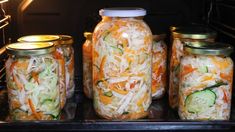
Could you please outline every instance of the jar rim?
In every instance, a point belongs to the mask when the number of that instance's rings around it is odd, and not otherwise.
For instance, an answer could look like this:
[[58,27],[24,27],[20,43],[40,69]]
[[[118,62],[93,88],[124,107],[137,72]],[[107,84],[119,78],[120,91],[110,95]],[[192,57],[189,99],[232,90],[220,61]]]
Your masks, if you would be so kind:
[[200,42],[196,41],[198,42],[187,42],[186,41],[185,46],[184,48],[186,52],[194,54],[207,55],[220,55],[229,56],[233,51],[233,46],[229,44],[225,43],[217,42]]
[[99,11],[99,13],[101,16],[116,17],[136,17],[145,16],[146,14],[146,10],[142,8],[134,7],[115,7],[111,8],[104,8]]
[[171,30],[174,38],[180,38],[197,39],[201,39],[216,38],[217,33],[213,30],[207,27],[201,26],[186,26],[182,27],[171,27]]
[[55,48],[53,43],[51,42],[34,42],[29,43],[15,43],[9,44],[6,46],[6,50],[8,54],[24,56],[39,55],[43,54],[47,54],[55,51]]
[[73,40],[72,36],[66,35],[59,35],[60,39],[59,41],[59,45],[66,45],[73,44],[74,41]]
[[24,36],[19,38],[19,39],[16,40],[19,42],[54,42],[52,43],[57,44],[60,39],[61,38],[57,35],[27,35],[29,36]]

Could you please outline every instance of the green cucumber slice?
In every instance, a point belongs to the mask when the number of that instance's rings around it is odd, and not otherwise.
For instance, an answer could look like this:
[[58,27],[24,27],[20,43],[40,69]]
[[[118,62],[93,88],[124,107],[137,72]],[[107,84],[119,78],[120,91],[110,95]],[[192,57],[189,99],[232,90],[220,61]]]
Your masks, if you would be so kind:
[[200,91],[197,91],[187,96],[185,102],[185,106],[188,111],[188,112],[193,113],[201,113],[207,111],[207,109],[211,107],[215,104],[216,98],[216,94],[212,91],[208,89]]
[[198,70],[199,72],[204,73],[208,73],[208,67],[206,66],[201,66],[203,67],[199,67]]
[[104,95],[108,97],[112,97],[113,96],[112,91],[107,91],[109,92],[105,92]]

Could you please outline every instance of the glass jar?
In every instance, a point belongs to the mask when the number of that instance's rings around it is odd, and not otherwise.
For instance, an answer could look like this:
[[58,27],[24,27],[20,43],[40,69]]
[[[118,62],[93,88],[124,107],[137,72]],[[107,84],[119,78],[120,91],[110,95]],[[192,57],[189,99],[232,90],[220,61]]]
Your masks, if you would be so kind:
[[56,35],[30,35],[28,36],[24,36],[18,39],[17,41],[20,42],[25,42],[29,43],[36,42],[53,42],[56,47],[56,52],[53,53],[54,58],[59,62],[59,76],[60,74],[59,80],[60,80],[59,82],[60,96],[60,103],[61,109],[64,108],[66,101],[66,93],[65,76],[65,60],[62,54],[59,49],[59,46],[56,45],[59,45],[60,37]]
[[91,99],[93,98],[92,81],[92,33],[88,32],[86,32],[85,31],[84,36],[86,39],[86,40],[83,45],[83,90],[86,96],[87,97]]
[[216,36],[216,33],[208,28],[198,26],[192,27],[181,27],[175,28],[175,30],[173,32],[173,41],[170,58],[170,62],[169,73],[170,73],[169,78],[169,103],[172,108],[176,108],[178,105],[178,99],[179,79],[179,66],[181,58],[183,55],[183,47],[184,43],[189,42],[206,41],[213,42]]
[[58,68],[58,64],[57,60],[53,58],[53,53],[55,50],[53,43],[32,43],[29,45],[26,43],[14,43],[6,46],[6,50],[9,55],[9,57],[6,63],[6,78],[7,84],[10,114],[12,120],[58,120],[60,117],[60,99],[58,85],[59,79]]
[[179,97],[179,110],[178,112],[181,119],[194,120],[229,120],[230,115],[232,92],[233,70],[233,61],[229,56],[233,50],[232,46],[227,44],[221,43],[214,43],[213,45],[209,43],[194,43],[188,43],[185,47],[185,52],[187,53],[182,59],[180,64],[180,68]]
[[98,115],[107,119],[136,119],[145,117],[148,113],[148,109],[151,103],[151,61],[152,55],[151,51],[152,47],[152,33],[148,26],[142,19],[146,14],[146,10],[139,8],[108,8],[100,10],[100,15],[102,16],[102,20],[96,27],[94,31],[92,40],[93,46],[92,50],[93,70],[93,92],[94,106],[95,110]]
[[164,40],[166,36],[165,34],[162,34],[158,35],[153,35],[153,41],[152,58],[152,97],[153,99],[157,99],[161,98],[164,94],[166,90],[166,77],[167,59],[167,46]]
[[58,46],[57,44],[56,47],[57,51],[61,54],[63,55],[65,62],[65,80],[66,90],[66,94],[67,98],[71,98],[73,96],[75,88],[74,77],[74,50],[72,46],[73,46],[73,38],[71,36],[65,35],[59,35],[60,39]]

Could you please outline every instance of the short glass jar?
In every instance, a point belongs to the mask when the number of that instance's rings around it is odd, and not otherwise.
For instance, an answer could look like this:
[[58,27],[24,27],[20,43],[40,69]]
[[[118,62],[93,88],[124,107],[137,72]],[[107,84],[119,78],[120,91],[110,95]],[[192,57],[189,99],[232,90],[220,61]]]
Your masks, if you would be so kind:
[[20,42],[28,43],[29,44],[35,42],[50,42],[54,43],[54,46],[56,46],[56,52],[53,53],[54,58],[59,62],[59,76],[60,74],[59,80],[60,98],[61,101],[60,102],[61,109],[64,108],[66,101],[66,93],[65,76],[65,59],[61,52],[60,53],[59,46],[56,45],[59,45],[60,37],[56,35],[30,35],[28,36],[24,36],[18,39],[17,41]]
[[93,97],[92,80],[92,33],[88,32],[86,32],[85,31],[84,36],[86,39],[86,40],[83,45],[83,90],[87,98],[88,98],[92,99]]
[[215,43],[211,44],[207,42],[208,43],[196,42],[192,42],[187,44],[184,48],[186,53],[182,59],[180,64],[180,68],[179,76],[180,74],[179,89],[179,110],[178,112],[181,119],[192,120],[229,120],[231,107],[232,90],[233,72],[233,61],[229,56],[233,50],[232,46],[227,44],[221,43]]
[[215,40],[216,34],[214,31],[205,27],[199,26],[191,26],[193,27],[187,26],[189,27],[178,27],[173,30],[173,28],[172,27],[173,35],[173,43],[171,49],[169,72],[169,104],[171,107],[172,108],[177,108],[178,104],[178,99],[179,79],[179,71],[180,61],[183,55],[184,55],[184,51],[183,47],[186,42],[199,42],[203,41],[208,42],[212,42]]
[[58,88],[59,81],[58,62],[53,56],[55,49],[53,43],[31,43],[30,45],[27,43],[14,43],[6,46],[6,50],[9,55],[9,57],[6,62],[6,77],[8,93],[9,104],[10,112],[10,116],[12,120],[56,120],[60,119],[60,115],[61,111],[60,106],[60,93]]
[[153,41],[152,58],[152,99],[157,99],[161,98],[164,94],[166,90],[166,80],[167,74],[166,76],[167,62],[167,46],[164,40],[166,36],[165,34],[160,34],[158,35],[153,35]]

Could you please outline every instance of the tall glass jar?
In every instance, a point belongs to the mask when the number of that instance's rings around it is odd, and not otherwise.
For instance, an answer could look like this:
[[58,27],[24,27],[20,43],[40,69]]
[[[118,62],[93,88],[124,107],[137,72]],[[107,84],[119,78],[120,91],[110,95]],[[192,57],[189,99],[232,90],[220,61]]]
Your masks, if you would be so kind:
[[91,99],[92,98],[93,98],[92,81],[92,33],[88,32],[86,32],[85,31],[84,36],[86,39],[86,40],[83,45],[83,89],[86,96],[87,97]]
[[56,120],[60,118],[60,99],[58,86],[59,82],[58,63],[56,59],[55,60],[52,53],[56,51],[52,43],[32,43],[29,45],[26,43],[14,43],[6,46],[7,53],[9,54],[9,58],[6,62],[6,76],[9,102],[10,114],[12,120]]
[[184,43],[189,42],[195,42],[206,41],[213,42],[216,36],[216,33],[213,31],[209,29],[204,27],[200,27],[196,26],[197,27],[181,27],[175,28],[175,30],[173,32],[173,42],[171,51],[169,73],[170,71],[169,80],[169,103],[172,108],[176,108],[178,105],[178,98],[179,80],[179,66],[181,58],[183,55],[183,47]]
[[167,46],[164,40],[166,36],[165,34],[162,34],[158,35],[153,35],[153,41],[152,58],[152,97],[153,99],[157,99],[161,98],[164,94],[166,90],[166,77],[167,59]]
[[92,40],[93,46],[92,50],[93,68],[93,92],[94,106],[95,110],[98,115],[107,119],[136,119],[145,117],[148,113],[148,109],[151,103],[151,61],[152,55],[151,51],[152,47],[152,33],[148,26],[142,19],[146,14],[146,11],[141,8],[108,8],[100,10],[100,15],[102,16],[102,20],[96,27],[94,31]]
[[64,108],[66,101],[66,93],[65,76],[65,59],[61,52],[60,53],[59,47],[59,43],[60,37],[56,35],[30,35],[28,36],[24,36],[18,39],[17,41],[20,42],[27,42],[28,44],[34,42],[53,42],[56,47],[56,52],[53,53],[54,58],[59,62],[59,76],[60,74],[59,81],[60,96],[60,103],[61,109]]
[[213,45],[209,43],[194,43],[189,43],[185,46],[185,50],[186,54],[182,59],[180,64],[180,68],[179,99],[179,110],[178,112],[181,119],[194,120],[229,120],[231,107],[232,90],[233,72],[233,61],[229,56],[233,50],[232,46],[227,44],[221,43],[214,43]]
[[57,44],[56,47],[57,51],[61,54],[63,55],[65,62],[65,78],[66,92],[66,96],[67,98],[71,98],[73,96],[75,88],[74,77],[74,55],[73,42],[73,38],[71,36],[65,35],[59,35],[60,39],[58,46]]

